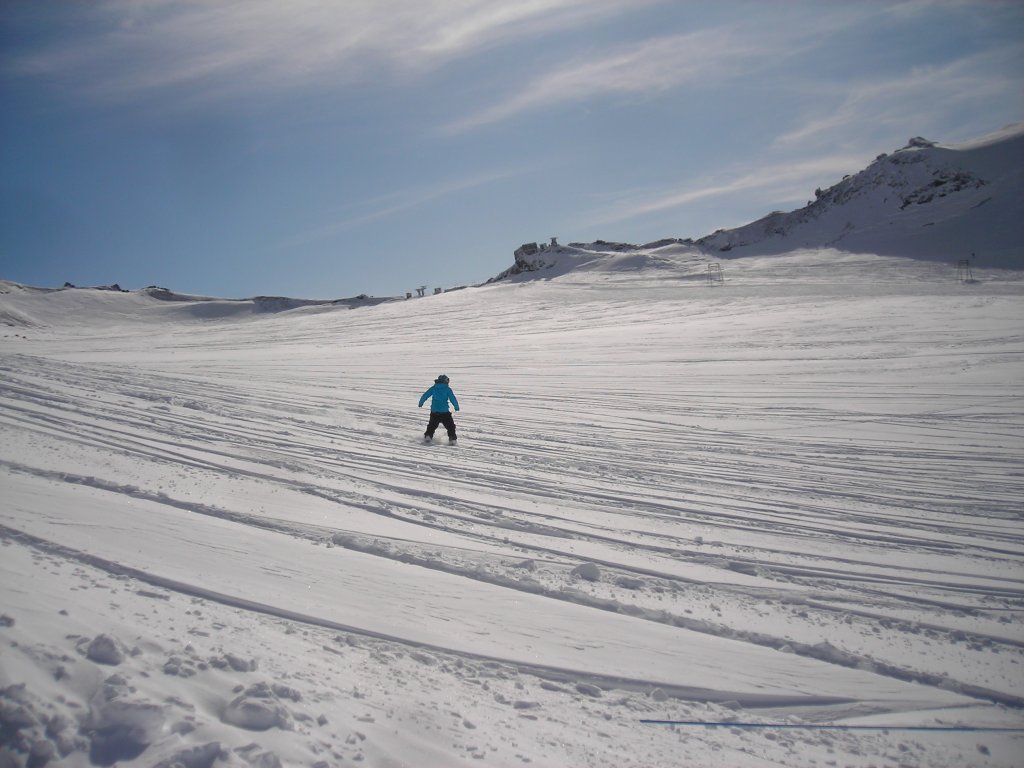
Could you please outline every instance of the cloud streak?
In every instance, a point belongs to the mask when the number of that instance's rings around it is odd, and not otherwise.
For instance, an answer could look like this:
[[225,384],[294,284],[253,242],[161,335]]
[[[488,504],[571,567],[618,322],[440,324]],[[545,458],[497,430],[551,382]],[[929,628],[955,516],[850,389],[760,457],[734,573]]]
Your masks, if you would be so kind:
[[556,70],[544,73],[495,104],[451,123],[444,128],[445,133],[457,134],[516,117],[520,114],[558,105],[575,103],[607,95],[642,95],[648,97],[687,85],[717,84],[740,75],[757,62],[791,53],[794,41],[766,40],[736,26],[706,28],[696,32],[661,37],[592,53],[588,58],[568,62]]
[[[223,0],[213,3],[170,0],[108,0],[96,6],[90,21],[75,39],[21,56],[5,65],[6,74],[60,78],[99,97],[126,98],[181,85],[204,89],[229,83],[236,90],[284,89],[309,85],[334,86],[421,74],[490,47],[597,22],[636,8],[636,0],[527,0],[514,3],[496,3],[491,0],[347,0],[338,3],[319,0]],[[661,0],[639,0],[646,5]]]
[[733,169],[700,179],[683,182],[672,188],[627,192],[614,201],[588,214],[584,223],[588,226],[616,223],[651,215],[684,208],[693,203],[717,197],[758,197],[778,204],[811,196],[813,188],[829,178],[837,180],[840,176],[863,167],[865,156],[852,154],[821,157],[794,162],[784,162],[761,166],[751,171]]
[[357,206],[363,210],[359,213],[351,213],[352,205],[333,222],[296,235],[281,243],[281,247],[292,248],[329,239],[350,230],[388,218],[442,198],[526,174],[528,170],[520,168],[509,170],[499,170],[453,180],[440,184],[414,187],[360,202]]
[[989,124],[982,105],[1003,98],[1009,103],[1019,101],[1024,65],[1024,44],[1018,43],[956,60],[942,66],[916,67],[898,78],[888,75],[884,78],[845,85],[840,103],[829,102],[828,112],[806,115],[797,128],[779,137],[776,142],[777,147],[796,147],[818,142],[834,145],[866,130],[898,130],[910,135],[917,132],[919,125],[936,122],[942,114],[955,114],[964,117],[980,111],[981,124],[967,131],[973,133]]

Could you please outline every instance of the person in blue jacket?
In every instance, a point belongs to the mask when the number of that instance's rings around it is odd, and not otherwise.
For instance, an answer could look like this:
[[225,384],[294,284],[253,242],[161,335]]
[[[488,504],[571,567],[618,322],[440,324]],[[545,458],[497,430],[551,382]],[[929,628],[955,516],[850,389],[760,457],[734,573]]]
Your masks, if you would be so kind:
[[449,409],[449,400],[456,412],[460,410],[458,400],[449,385],[449,376],[442,374],[436,378],[434,385],[421,395],[419,402],[421,408],[428,398],[432,398],[430,416],[424,439],[428,442],[432,440],[435,431],[440,424],[444,425],[447,431],[450,443],[457,442],[456,428],[453,417]]

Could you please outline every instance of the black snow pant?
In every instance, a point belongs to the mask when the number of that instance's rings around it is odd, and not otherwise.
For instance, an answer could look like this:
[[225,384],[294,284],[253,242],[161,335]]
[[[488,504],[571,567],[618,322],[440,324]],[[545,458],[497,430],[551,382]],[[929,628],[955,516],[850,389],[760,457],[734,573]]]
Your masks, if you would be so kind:
[[444,412],[431,411],[428,425],[425,433],[425,437],[432,438],[438,426],[442,423],[446,428],[449,440],[457,440],[455,423],[451,412],[446,411]]

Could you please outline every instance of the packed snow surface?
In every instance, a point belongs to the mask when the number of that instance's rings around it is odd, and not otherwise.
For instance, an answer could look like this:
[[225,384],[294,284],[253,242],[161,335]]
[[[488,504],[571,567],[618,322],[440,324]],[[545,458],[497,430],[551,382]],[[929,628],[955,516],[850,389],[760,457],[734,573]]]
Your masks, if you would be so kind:
[[[1024,734],[1006,730],[902,731],[904,725],[1024,729],[1024,413],[1024,283],[1020,272],[975,269],[970,283],[952,265],[818,250],[719,262],[681,244],[606,256],[597,269],[579,252],[568,266],[481,287],[371,306],[314,304],[269,314],[218,301],[92,290],[42,291],[0,284],[0,765],[237,766],[1020,766]],[[458,446],[420,441],[427,415],[415,403],[442,371],[460,399]],[[890,730],[819,730],[655,724],[649,720],[752,724],[889,726]]]

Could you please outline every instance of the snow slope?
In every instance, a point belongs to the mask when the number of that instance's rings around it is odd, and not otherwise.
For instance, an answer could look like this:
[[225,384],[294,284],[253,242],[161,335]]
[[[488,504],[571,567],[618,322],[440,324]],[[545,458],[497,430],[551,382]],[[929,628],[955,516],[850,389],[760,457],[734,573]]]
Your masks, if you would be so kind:
[[945,261],[973,259],[975,264],[1024,270],[1024,124],[1017,124],[978,140],[958,145],[941,145],[917,137],[893,153],[880,155],[869,167],[825,190],[817,190],[815,199],[803,208],[789,213],[776,212],[750,224],[731,230],[722,230],[699,240],[698,245],[711,252],[736,256],[786,253],[801,248],[834,248],[846,251]]
[[[722,262],[677,243],[602,258],[594,267],[550,271],[549,279],[504,283],[354,309],[320,304],[274,314],[210,312],[205,301],[164,301],[146,292],[39,291],[0,284],[0,675],[0,764],[147,766],[401,765],[602,766],[1019,765],[1024,735],[1008,731],[782,730],[644,724],[645,720],[1024,728],[1024,527],[1022,523],[1024,288],[1020,273],[977,269],[974,283],[958,283],[954,266],[823,250]],[[461,404],[458,447],[419,442],[426,415],[414,402],[441,370],[449,374]],[[706,282],[707,263],[725,266],[725,283]]]

